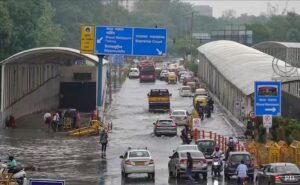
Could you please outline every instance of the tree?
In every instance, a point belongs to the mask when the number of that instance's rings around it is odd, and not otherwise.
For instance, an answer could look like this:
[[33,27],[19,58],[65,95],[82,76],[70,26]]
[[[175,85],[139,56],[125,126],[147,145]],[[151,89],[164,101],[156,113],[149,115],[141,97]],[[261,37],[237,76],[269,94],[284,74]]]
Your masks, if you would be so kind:
[[11,43],[11,40],[13,32],[13,23],[9,15],[9,13],[7,9],[7,5],[6,2],[4,2],[0,1],[0,20],[1,24],[0,29],[0,60],[4,59],[9,56],[7,55],[10,53],[10,49],[9,47]]

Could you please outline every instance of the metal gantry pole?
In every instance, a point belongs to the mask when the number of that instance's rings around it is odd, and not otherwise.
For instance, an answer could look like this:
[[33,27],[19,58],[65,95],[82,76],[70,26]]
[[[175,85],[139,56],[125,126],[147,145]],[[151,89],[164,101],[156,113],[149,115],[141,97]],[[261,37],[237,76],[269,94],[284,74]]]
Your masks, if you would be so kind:
[[102,77],[103,71],[102,73],[103,67],[103,61],[104,55],[98,55],[99,60],[98,64],[97,77],[98,75],[97,82],[97,105],[96,103],[97,109],[97,115],[99,120],[101,121],[103,118],[102,112],[103,114],[102,107],[103,107],[102,104]]

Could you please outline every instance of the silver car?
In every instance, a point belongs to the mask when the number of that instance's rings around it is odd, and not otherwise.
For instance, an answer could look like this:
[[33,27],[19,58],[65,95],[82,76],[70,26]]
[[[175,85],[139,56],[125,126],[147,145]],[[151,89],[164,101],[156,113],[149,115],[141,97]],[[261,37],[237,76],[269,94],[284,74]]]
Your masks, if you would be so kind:
[[188,121],[188,114],[186,110],[173,110],[171,114],[170,113],[170,118],[178,125],[187,125]]
[[146,148],[137,148],[133,149],[128,147],[128,151],[125,152],[125,154],[120,156],[121,160],[122,158],[121,164],[121,168],[122,174],[125,178],[126,179],[127,178],[129,174],[136,173],[147,173],[149,178],[152,177],[153,180],[155,177],[155,167],[153,158],[151,156],[150,151]]
[[154,133],[156,136],[165,135],[177,135],[177,126],[172,119],[163,119],[161,120],[157,120],[154,124],[153,122],[154,128]]
[[203,179],[207,179],[208,164],[202,152],[198,150],[180,150],[182,151],[174,152],[172,156],[169,156],[170,159],[168,164],[169,176],[172,177],[180,178],[182,175],[186,174],[187,168],[187,152],[191,153],[191,154],[193,161],[193,168],[192,170],[193,174],[198,175],[201,173],[203,177]]

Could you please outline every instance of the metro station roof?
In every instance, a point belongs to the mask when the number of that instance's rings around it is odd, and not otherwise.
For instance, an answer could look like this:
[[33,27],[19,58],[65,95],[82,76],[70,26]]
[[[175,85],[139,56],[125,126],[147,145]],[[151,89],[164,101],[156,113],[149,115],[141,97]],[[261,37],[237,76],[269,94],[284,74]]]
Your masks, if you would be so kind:
[[[86,60],[91,62],[96,65],[98,62],[98,57],[94,55],[88,54],[81,54],[79,50],[71,48],[61,47],[42,47],[38,48],[35,48],[23,51],[13,55],[4,60],[0,62],[0,65],[7,64],[14,64],[19,63],[19,64],[23,63],[36,64],[51,63],[55,63],[65,65],[70,65],[72,61],[81,60]],[[106,61],[103,62],[106,63]]]
[[300,48],[300,43],[292,42],[285,42],[269,41],[265,41],[267,42],[262,42],[257,44],[252,47],[254,48]]
[[[271,81],[274,76],[272,64],[273,57],[269,55],[250,47],[240,44],[236,42],[225,40],[216,41],[210,42],[199,47],[198,51],[204,55],[211,63],[224,77],[245,94],[248,95],[254,93],[254,81]],[[285,65],[285,62],[279,60],[278,65],[283,66]]]

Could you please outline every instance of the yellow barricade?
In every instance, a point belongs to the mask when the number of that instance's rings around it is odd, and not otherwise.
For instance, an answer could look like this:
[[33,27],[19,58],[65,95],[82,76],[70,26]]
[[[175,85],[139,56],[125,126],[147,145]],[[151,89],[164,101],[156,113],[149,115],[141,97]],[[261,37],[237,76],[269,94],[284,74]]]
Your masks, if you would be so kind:
[[292,155],[292,162],[296,164],[299,168],[300,166],[300,142],[298,141],[293,141],[290,146],[290,150]]
[[291,157],[288,144],[284,141],[279,141],[278,144],[280,147],[280,162],[291,162]]
[[268,152],[268,163],[273,163],[280,162],[280,146],[276,143],[272,141],[268,141],[265,146],[267,148]]

